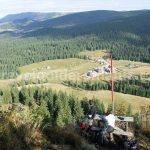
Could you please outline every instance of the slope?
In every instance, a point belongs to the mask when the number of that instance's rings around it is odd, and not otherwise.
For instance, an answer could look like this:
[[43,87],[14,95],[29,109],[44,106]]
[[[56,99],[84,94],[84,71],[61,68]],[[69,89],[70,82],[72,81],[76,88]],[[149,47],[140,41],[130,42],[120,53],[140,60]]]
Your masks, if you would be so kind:
[[124,18],[134,16],[145,13],[147,11],[136,11],[122,12],[112,11],[102,10],[99,10],[95,11],[91,11],[76,13],[69,14],[61,17],[56,18],[49,20],[50,19],[43,21],[36,21],[30,24],[25,27],[26,30],[31,30],[41,28],[47,28],[51,27],[56,28],[65,28],[75,26],[90,24],[94,24],[94,23],[110,21],[110,20],[120,18]]
[[[140,35],[147,36],[150,34],[149,25],[150,27],[150,20],[149,22],[150,15],[150,11],[147,11],[143,13],[138,15],[127,17],[119,17],[113,18],[113,15],[105,18],[105,14],[101,19],[98,19],[98,16],[93,13],[91,16],[92,16],[92,20],[87,14],[86,18],[83,18],[75,14],[75,20],[77,16],[78,17],[78,21],[74,20],[74,18],[70,18],[72,17],[72,15],[68,15],[51,20],[52,21],[47,20],[44,22],[37,23],[37,22],[32,23],[24,28],[31,29],[31,32],[27,32],[27,35],[25,32],[25,36],[45,36],[51,36],[55,37],[60,36],[66,36],[71,37],[83,35],[88,35],[93,34],[101,37],[104,39],[108,38],[112,40],[112,38],[120,38],[120,33],[128,33]],[[69,28],[55,28],[62,25],[67,27]],[[101,13],[97,13],[100,15],[101,17]],[[62,19],[64,22],[61,23]],[[88,21],[87,17],[88,18],[90,18]],[[66,19],[67,20],[69,21],[67,23]],[[52,22],[55,21],[56,23]],[[94,14],[95,17],[93,17]]]
[[32,20],[36,21],[36,20],[40,21],[48,19],[56,18],[56,17],[61,16],[66,13],[62,13],[54,12],[48,13],[32,12],[26,12],[24,13],[14,14],[10,14],[6,16],[1,19],[0,18],[0,22],[14,22],[25,19]]
[[[110,78],[110,75],[105,75],[99,78],[91,79],[84,79],[82,78],[82,74],[87,72],[90,69],[94,68],[97,64],[86,60],[76,59],[66,59],[64,60],[56,60],[44,61],[42,62],[24,66],[20,68],[20,74],[16,79],[12,80],[6,80],[0,81],[0,88],[5,88],[5,86],[9,87],[11,85],[15,83],[16,84],[21,85],[21,82],[25,82],[27,87],[28,86],[44,86],[48,88],[51,88],[58,91],[61,90],[67,93],[72,94],[76,96],[80,99],[84,97],[88,97],[88,99],[94,97],[104,102],[105,106],[107,106],[110,102],[111,104],[111,92],[106,90],[91,91],[70,87],[63,84],[63,81],[69,80],[73,80],[75,82],[79,80],[81,81],[88,80],[92,81],[95,80],[102,82],[102,80]],[[115,92],[115,99],[116,103],[123,103],[126,105],[131,104],[134,112],[139,110],[141,106],[145,106],[150,105],[150,99],[148,98],[137,96],[126,94]],[[125,64],[131,63],[133,62],[127,61],[114,61],[114,65],[118,66],[123,69],[124,69]],[[145,67],[149,67],[149,64],[140,63],[136,63],[140,65],[140,67],[138,68],[144,69]],[[138,73],[136,69],[136,68],[132,70],[132,74],[140,74],[140,70]],[[117,77],[121,78],[121,74],[117,72],[116,77]],[[130,74],[131,70],[126,70],[128,74],[129,72]],[[126,77],[123,74],[122,77]],[[128,75],[127,73],[126,78]],[[43,80],[46,79],[45,81]]]

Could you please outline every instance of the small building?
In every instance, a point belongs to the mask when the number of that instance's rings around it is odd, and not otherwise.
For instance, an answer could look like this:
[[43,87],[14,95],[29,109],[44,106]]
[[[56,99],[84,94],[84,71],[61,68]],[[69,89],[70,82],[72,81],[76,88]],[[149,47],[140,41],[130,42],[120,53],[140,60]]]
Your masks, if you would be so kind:
[[[105,65],[103,68],[106,74],[107,73],[111,73],[111,67],[108,63],[108,65]],[[112,69],[113,73],[116,73],[116,68],[113,67]]]
[[111,73],[111,69],[110,65],[105,65],[104,67],[104,71],[107,73]]
[[98,58],[97,61],[99,64],[105,64],[107,62],[102,58]]
[[100,68],[94,68],[94,71],[98,73],[102,71],[101,70]]
[[129,63],[127,66],[129,68],[136,68],[140,66],[138,65]]
[[87,76],[94,77],[98,76],[97,75],[97,72],[92,70],[87,72]]
[[93,68],[95,69],[93,70],[99,74],[103,74],[104,73],[104,69],[102,67],[100,68]]

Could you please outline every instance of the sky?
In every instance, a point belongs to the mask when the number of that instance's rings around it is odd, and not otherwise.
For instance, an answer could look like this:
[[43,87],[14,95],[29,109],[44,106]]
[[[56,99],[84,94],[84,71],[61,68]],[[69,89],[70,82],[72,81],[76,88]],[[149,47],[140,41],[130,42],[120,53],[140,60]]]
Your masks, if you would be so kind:
[[14,14],[24,12],[78,12],[82,11],[99,10],[115,10],[119,11],[128,10],[133,10],[150,9],[150,0],[0,0],[0,18],[3,17],[8,14]]

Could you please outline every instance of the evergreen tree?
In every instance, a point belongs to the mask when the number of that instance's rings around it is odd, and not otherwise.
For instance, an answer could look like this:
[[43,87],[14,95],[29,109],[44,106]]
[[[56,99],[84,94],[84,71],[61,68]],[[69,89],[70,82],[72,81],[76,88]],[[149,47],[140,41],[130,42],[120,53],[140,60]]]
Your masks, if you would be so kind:
[[47,100],[49,112],[52,113],[54,112],[54,103],[52,90],[48,90],[47,93],[47,94],[45,98],[46,102]]
[[32,101],[32,99],[29,95],[29,89],[24,87],[20,90],[19,97],[20,102],[26,105],[29,105]]
[[19,103],[19,92],[16,86],[14,88],[13,86],[11,90],[12,102],[15,103]]
[[58,109],[56,123],[58,126],[63,127],[65,125],[71,124],[73,121],[73,119],[71,109],[69,105],[69,101],[68,96],[64,94],[60,91],[59,94],[59,98],[60,100],[58,104],[59,104]]
[[124,116],[126,113],[126,108],[124,103],[123,102],[119,104],[117,104],[115,111],[116,114],[119,115]]
[[49,113],[47,104],[43,99],[40,105],[41,106],[35,105],[32,109],[32,113],[34,117],[33,116],[36,126],[40,126],[47,123],[51,123],[50,122],[51,117],[50,119],[50,113]]
[[128,116],[132,116],[133,112],[132,114],[132,109],[131,104],[129,104],[127,110],[126,115]]
[[3,100],[2,100],[4,104],[8,104],[12,103],[12,98],[11,93],[9,89],[5,89],[7,90],[3,91]]
[[81,102],[81,105],[83,109],[85,116],[89,111],[89,107],[88,100],[86,97],[84,98],[83,99]]
[[109,104],[107,108],[107,113],[108,113],[112,112],[112,104]]
[[105,110],[103,102],[99,101],[101,100],[96,99],[95,101],[94,99],[97,110],[98,114],[99,114],[103,115],[105,112]]
[[58,115],[56,121],[57,126],[62,127],[66,126],[65,125],[64,118],[63,120],[64,116],[64,112],[62,107],[61,106],[58,112]]
[[73,114],[75,119],[79,119],[82,115],[83,117],[83,109],[82,109],[80,101],[77,99],[76,101],[75,99],[74,108],[74,114]]

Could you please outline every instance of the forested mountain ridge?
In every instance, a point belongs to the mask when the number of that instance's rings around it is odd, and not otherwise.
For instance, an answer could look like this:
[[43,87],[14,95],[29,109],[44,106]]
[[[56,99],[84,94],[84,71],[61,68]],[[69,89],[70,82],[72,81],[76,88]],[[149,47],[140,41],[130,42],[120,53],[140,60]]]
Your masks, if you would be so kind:
[[126,18],[142,14],[147,12],[149,11],[136,11],[122,12],[112,11],[100,10],[98,11],[94,11],[84,12],[68,14],[63,16],[61,16],[57,18],[44,20],[45,21],[38,21],[32,22],[32,23],[27,25],[25,28],[27,30],[31,29],[46,28],[52,27],[53,28],[63,28],[75,26],[75,27],[81,25],[87,25],[96,23],[105,22],[118,19],[121,18]]
[[[58,36],[56,35],[63,36],[76,36],[93,34],[98,36],[102,36],[102,34],[105,34],[104,38],[105,36],[106,38],[108,33],[112,36],[114,31],[114,36],[116,36],[116,33],[122,32],[123,33],[129,32],[134,34],[141,35],[145,36],[150,34],[150,28],[149,30],[150,22],[149,20],[150,16],[150,11],[146,11],[146,12],[135,16],[127,17],[123,17],[111,18],[110,21],[107,17],[105,20],[98,20],[98,18],[97,17],[97,22],[92,22],[86,23],[86,22],[82,24],[82,21],[74,26],[68,26],[67,28],[67,22],[66,24],[66,28],[57,28],[57,23],[53,25],[53,20],[57,21],[58,20],[63,17],[53,19],[52,18],[51,22],[47,21],[47,20],[43,22],[47,24],[44,24],[42,27],[42,23],[37,23],[35,28],[39,28],[34,30],[34,29],[34,25],[32,29],[35,31],[30,30],[32,31],[31,32],[27,32],[28,34],[26,35],[41,36],[45,35],[50,36]],[[31,24],[33,23],[30,24],[26,27],[31,26],[35,23]],[[68,15],[64,16],[64,17],[68,17],[66,16]],[[49,24],[49,27],[45,27],[48,26]],[[58,25],[60,25],[59,22]],[[112,38],[111,36],[110,39]],[[52,24],[52,28],[51,26]]]
[[39,28],[46,28],[50,27],[59,28],[64,27],[64,28],[68,26],[74,26],[86,24],[90,24],[93,23],[106,21],[111,19],[117,16],[118,16],[118,12],[114,11],[92,11],[90,12],[85,12],[69,14],[58,18],[57,19],[55,18],[51,20],[39,21],[34,22],[25,27],[26,30],[30,29]]
[[20,27],[21,28],[27,30],[33,30],[43,28],[47,28],[51,27],[56,28],[63,28],[75,26],[91,24],[97,23],[110,21],[118,19],[128,18],[134,16],[135,16],[149,12],[149,10],[131,11],[125,11],[120,12],[114,11],[100,10],[96,10],[98,11],[91,11],[75,13],[59,13],[55,12],[47,13],[35,13],[31,12],[25,13],[16,14],[8,15],[0,20],[0,24],[1,23],[7,22],[12,23],[17,26],[19,23]]
[[[130,131],[135,131],[135,137],[141,149],[149,149],[149,132],[148,119],[142,122],[143,114],[142,109],[145,109],[144,113],[148,113],[150,102],[150,20],[150,10],[121,12],[113,11],[94,11],[69,14],[59,14],[65,16],[60,16],[54,13],[49,14],[33,13],[29,13],[14,15],[10,15],[0,20],[0,141],[1,149],[13,149],[17,150],[24,149],[83,149],[90,150],[94,148],[95,142],[88,140],[88,136],[85,138],[79,136],[79,128],[81,124],[80,120],[89,112],[89,106],[88,101],[91,100],[96,104],[98,114],[105,115],[112,110],[111,95],[112,86],[110,81],[112,76],[114,83],[114,95],[115,109],[114,114],[117,116],[127,116],[134,117],[134,124],[129,126]],[[117,138],[116,145],[108,144],[109,149],[120,149],[123,142]],[[110,53],[112,53],[113,61],[113,77],[110,63]],[[147,130],[144,131],[148,134],[143,134],[143,128],[146,123]],[[98,149],[103,147],[96,144]],[[90,140],[95,139],[90,135]],[[94,142],[94,146],[90,144]]]
[[22,30],[24,26],[26,26],[31,23],[33,22],[40,21],[44,21],[44,20],[56,18],[64,15],[68,13],[51,12],[49,13],[32,12],[26,12],[24,13],[14,14],[10,14],[0,19],[0,32],[4,32],[2,33],[5,34],[5,32],[10,31],[17,32],[17,33],[21,30]]
[[[123,12],[111,11],[107,11],[102,10],[98,11],[93,11],[77,13],[68,14],[56,13],[24,13],[12,15],[9,15],[1,19],[0,20],[0,21],[3,26],[7,23],[5,22],[10,23],[17,28],[15,29],[21,30],[18,35],[42,36],[44,35],[49,36],[53,36],[57,35],[62,36],[66,36],[66,34],[72,36],[77,36],[89,34],[100,35],[103,33],[107,35],[110,31],[113,32],[129,32],[135,34],[146,35],[150,33],[149,27],[150,23],[149,19],[150,17],[150,10],[132,11]],[[111,35],[113,34],[112,32]]]
[[3,22],[17,22],[15,21],[25,19],[32,20],[36,21],[36,20],[40,21],[48,19],[56,18],[56,17],[64,15],[65,13],[52,12],[48,13],[32,12],[23,12],[25,13],[14,14],[10,14],[6,16],[1,19],[0,20],[1,24]]
[[[0,78],[11,78],[15,76],[17,72],[17,68],[24,65],[42,61],[46,60],[66,58],[74,57],[78,57],[78,52],[85,50],[89,50],[91,51],[101,49],[106,49],[112,52],[114,59],[122,59],[140,61],[150,63],[150,18],[150,10],[142,10],[140,11],[119,12],[111,11],[98,11],[70,14],[57,18],[44,21],[34,21],[38,24],[31,23],[26,24],[22,25],[21,23],[16,21],[15,31],[11,30],[2,31],[0,37],[0,50],[1,54],[0,59]],[[63,23],[68,23],[73,22],[75,26],[70,26],[69,25],[65,27]],[[28,30],[29,25],[31,28],[33,24],[34,24],[33,28]],[[54,27],[46,27],[47,25],[50,26],[50,24]],[[45,26],[42,27],[43,22]],[[26,22],[26,19],[23,20]]]

